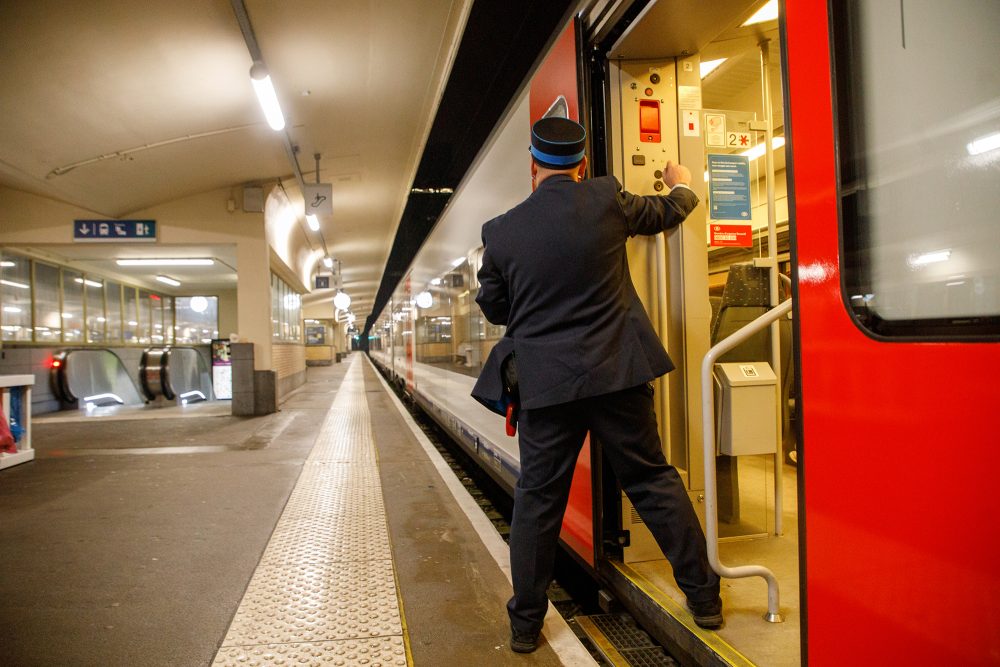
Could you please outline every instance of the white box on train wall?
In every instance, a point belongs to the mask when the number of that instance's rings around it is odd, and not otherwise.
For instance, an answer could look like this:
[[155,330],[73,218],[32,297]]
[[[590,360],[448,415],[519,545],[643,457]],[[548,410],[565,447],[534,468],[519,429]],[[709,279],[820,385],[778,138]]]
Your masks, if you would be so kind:
[[765,454],[774,454],[777,446],[776,389],[776,376],[767,362],[732,362],[716,364],[714,373],[717,446],[718,453],[733,456]]

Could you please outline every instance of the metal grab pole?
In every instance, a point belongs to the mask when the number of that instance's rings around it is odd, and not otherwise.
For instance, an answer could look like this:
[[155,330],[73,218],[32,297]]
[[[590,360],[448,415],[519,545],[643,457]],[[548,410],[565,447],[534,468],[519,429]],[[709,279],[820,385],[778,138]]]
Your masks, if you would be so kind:
[[706,535],[708,559],[713,570],[721,577],[736,578],[759,576],[766,580],[768,588],[768,610],[764,617],[766,621],[776,623],[784,620],[779,611],[779,592],[777,579],[769,569],[763,566],[751,565],[730,568],[721,564],[718,552],[718,527],[715,459],[716,455],[714,405],[712,374],[717,358],[789,312],[792,307],[792,299],[788,299],[738,330],[711,348],[706,355],[702,363],[703,444],[704,462],[706,517]]

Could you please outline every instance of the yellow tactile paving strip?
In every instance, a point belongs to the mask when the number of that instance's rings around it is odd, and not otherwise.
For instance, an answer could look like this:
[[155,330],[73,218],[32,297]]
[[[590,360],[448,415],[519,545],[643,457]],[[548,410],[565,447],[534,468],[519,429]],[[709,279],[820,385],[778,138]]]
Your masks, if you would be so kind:
[[213,664],[218,666],[313,665],[406,667],[407,661],[378,470],[359,354],[355,356],[322,426],[315,444],[243,598]]

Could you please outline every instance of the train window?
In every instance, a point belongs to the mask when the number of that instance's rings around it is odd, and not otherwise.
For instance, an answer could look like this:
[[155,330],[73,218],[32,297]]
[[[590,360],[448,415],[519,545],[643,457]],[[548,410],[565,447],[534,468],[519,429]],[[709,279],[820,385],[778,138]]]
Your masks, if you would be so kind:
[[845,297],[859,322],[876,335],[933,338],[994,338],[1000,334],[1000,188],[996,187],[1000,166],[1000,68],[996,67],[996,45],[1000,32],[1000,3],[965,0],[943,3],[847,1],[831,3],[840,173],[839,178]]

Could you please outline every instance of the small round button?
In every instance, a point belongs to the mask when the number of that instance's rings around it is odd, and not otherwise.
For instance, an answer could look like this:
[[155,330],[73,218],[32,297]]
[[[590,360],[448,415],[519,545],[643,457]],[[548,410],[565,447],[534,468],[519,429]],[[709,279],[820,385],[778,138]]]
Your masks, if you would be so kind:
[[654,171],[654,177],[657,179],[662,179],[663,175],[663,171],[658,169]]
[[658,84],[659,83],[661,79],[659,74],[654,72],[650,76],[650,82],[654,84]]
[[656,181],[655,181],[653,186],[656,191],[658,192],[663,190],[665,186],[663,182],[659,180],[658,180]]

